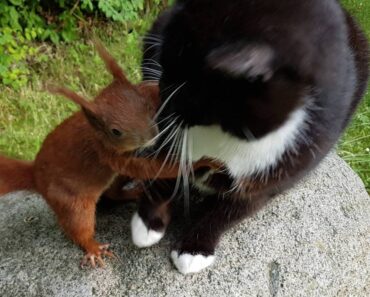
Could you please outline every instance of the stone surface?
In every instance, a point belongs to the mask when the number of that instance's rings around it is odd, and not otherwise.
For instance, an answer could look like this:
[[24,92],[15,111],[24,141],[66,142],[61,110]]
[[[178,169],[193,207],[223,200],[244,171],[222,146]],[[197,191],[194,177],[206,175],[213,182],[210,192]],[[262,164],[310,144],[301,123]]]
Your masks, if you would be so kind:
[[220,244],[215,265],[197,275],[183,276],[174,269],[169,259],[171,242],[178,231],[174,227],[157,246],[140,250],[131,244],[129,222],[135,206],[122,206],[98,213],[97,226],[97,239],[103,242],[110,242],[121,260],[107,260],[107,269],[85,270],[78,268],[83,253],[64,237],[59,229],[51,212],[43,201],[34,195],[19,193],[10,194],[0,199],[0,296],[140,296],[168,296],[172,297],[189,296],[278,296],[357,296],[370,296],[370,200],[361,181],[341,159],[332,155],[313,174],[287,193],[278,197],[260,212],[226,234]]

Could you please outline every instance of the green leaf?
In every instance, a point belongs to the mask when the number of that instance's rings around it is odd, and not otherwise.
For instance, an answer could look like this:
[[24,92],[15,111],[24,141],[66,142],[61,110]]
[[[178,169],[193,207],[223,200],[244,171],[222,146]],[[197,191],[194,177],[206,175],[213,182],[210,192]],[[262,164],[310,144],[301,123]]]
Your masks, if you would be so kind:
[[54,31],[50,31],[50,37],[51,41],[55,44],[59,44],[60,40],[60,38],[58,34]]
[[82,0],[81,7],[81,9],[90,10],[88,11],[93,11],[94,9],[94,8],[93,4],[91,0]]
[[16,6],[21,6],[23,4],[24,0],[8,0],[10,3]]
[[62,37],[64,41],[69,42],[70,42],[77,39],[77,33],[73,30],[65,30],[61,32]]

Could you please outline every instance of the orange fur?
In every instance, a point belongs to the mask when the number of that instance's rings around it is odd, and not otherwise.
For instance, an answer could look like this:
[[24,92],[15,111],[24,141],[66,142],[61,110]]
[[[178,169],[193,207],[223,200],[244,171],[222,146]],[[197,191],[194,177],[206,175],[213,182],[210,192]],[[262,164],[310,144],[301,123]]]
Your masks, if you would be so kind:
[[0,156],[0,195],[2,195],[19,189],[28,190],[34,190],[35,186],[33,180],[32,168],[33,164],[32,162],[13,160]]

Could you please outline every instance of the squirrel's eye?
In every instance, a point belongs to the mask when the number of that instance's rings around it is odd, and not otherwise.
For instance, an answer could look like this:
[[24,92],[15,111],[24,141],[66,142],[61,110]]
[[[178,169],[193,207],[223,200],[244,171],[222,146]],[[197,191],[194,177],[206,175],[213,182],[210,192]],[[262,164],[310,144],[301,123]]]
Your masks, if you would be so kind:
[[122,136],[123,133],[119,130],[114,128],[112,129],[111,130],[112,134],[116,137],[117,137],[117,138]]

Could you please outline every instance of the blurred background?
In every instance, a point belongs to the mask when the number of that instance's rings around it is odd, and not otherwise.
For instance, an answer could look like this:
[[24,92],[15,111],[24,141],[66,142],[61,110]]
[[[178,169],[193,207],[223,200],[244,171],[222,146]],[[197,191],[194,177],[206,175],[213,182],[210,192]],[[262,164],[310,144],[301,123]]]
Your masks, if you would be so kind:
[[[43,86],[47,81],[67,86],[87,96],[93,97],[111,79],[93,48],[91,41],[94,36],[99,37],[134,82],[138,82],[141,78],[140,69],[142,40],[146,32],[161,10],[172,4],[173,0],[0,0],[0,153],[6,155],[23,159],[33,159],[46,135],[59,123],[77,109],[73,104],[63,98],[50,95],[43,91]],[[338,145],[337,150],[340,156],[344,158],[361,177],[370,193],[370,95],[369,90],[350,126]],[[341,0],[342,4],[352,13],[370,38],[370,0]]]

